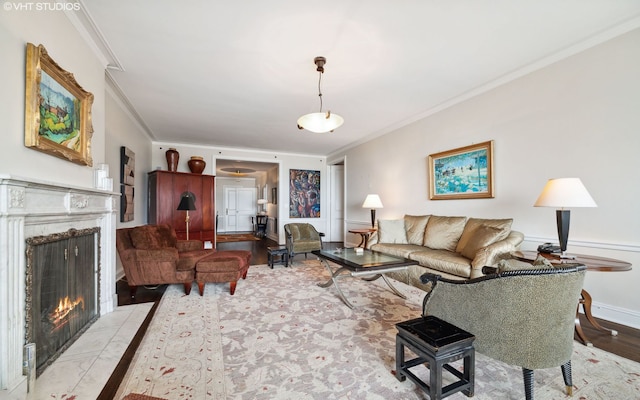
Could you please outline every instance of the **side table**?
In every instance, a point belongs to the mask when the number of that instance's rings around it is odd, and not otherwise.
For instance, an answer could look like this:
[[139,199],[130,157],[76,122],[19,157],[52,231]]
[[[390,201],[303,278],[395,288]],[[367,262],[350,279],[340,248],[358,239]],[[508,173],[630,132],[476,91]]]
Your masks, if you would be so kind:
[[273,269],[275,263],[282,263],[286,267],[288,267],[288,261],[289,257],[286,246],[267,246],[268,266]]
[[365,249],[367,248],[367,244],[368,240],[372,233],[376,232],[376,228],[366,228],[364,229],[352,229],[348,231],[349,233],[358,234],[360,235],[361,239],[361,240],[357,247],[361,247]]
[[[533,251],[517,251],[511,254],[513,257],[522,261],[530,262],[533,261],[540,255],[549,260],[552,264],[577,263],[585,265],[588,271],[614,272],[627,271],[631,270],[633,266],[629,263],[621,260],[594,256],[577,254],[572,254],[577,258],[573,259],[561,259],[557,254],[540,253]],[[612,336],[617,336],[618,332],[601,326],[593,316],[591,311],[592,305],[592,296],[584,289],[582,290],[575,321],[575,330],[580,340],[586,345],[592,347],[592,343],[588,340],[582,329],[578,315],[580,306],[582,306],[584,314],[593,327],[597,329],[610,332]]]

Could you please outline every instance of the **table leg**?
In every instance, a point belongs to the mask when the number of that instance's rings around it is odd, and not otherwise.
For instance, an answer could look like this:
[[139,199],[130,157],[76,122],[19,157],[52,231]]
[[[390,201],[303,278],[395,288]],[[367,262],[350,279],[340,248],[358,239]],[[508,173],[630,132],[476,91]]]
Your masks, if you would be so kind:
[[[582,306],[584,314],[593,327],[599,330],[608,331],[613,336],[617,336],[618,332],[615,330],[603,327],[597,321],[593,316],[591,311],[592,305],[592,298],[588,292],[584,288],[581,292],[581,298],[579,299],[578,310]],[[578,315],[576,315],[576,331],[579,337],[584,344],[588,346],[592,346],[592,343],[588,341],[582,330],[579,319]]]
[[360,233],[361,238],[360,242],[357,247],[360,247],[365,248],[366,244],[366,235],[362,233]]
[[395,294],[404,299],[407,297],[403,294],[396,288],[391,283],[388,279],[385,274],[377,274],[371,277],[363,277],[362,279],[366,281],[373,281],[379,279],[381,276],[385,282]]
[[336,288],[338,292],[340,298],[349,308],[354,309],[353,305],[347,300],[343,293],[338,284],[337,279],[340,275],[342,271],[348,271],[345,267],[338,268],[334,273],[326,260],[321,260],[324,265],[331,275],[330,279],[326,283],[320,284],[319,282],[318,286],[323,288],[327,288],[333,284]]

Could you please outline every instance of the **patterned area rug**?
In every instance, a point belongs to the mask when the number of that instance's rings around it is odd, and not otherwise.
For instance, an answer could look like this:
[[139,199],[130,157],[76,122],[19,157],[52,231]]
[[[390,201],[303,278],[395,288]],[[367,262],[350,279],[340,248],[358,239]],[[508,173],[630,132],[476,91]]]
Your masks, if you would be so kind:
[[222,243],[225,242],[231,242],[252,241],[258,241],[262,239],[257,237],[253,233],[249,233],[247,234],[216,234],[216,242]]
[[[396,287],[408,297],[406,301],[393,294],[381,280],[372,282],[351,278],[341,280],[341,288],[355,307],[352,311],[342,303],[333,287],[323,289],[316,285],[330,276],[317,260],[296,261],[291,268],[259,266],[251,266],[246,280],[241,280],[233,297],[228,294],[228,284],[207,284],[204,297],[200,297],[196,289],[187,297],[179,284],[168,287],[145,337],[121,385],[117,399],[132,392],[171,399],[428,399],[411,381],[399,382],[395,377],[395,323],[419,316],[424,292],[398,282]],[[574,391],[573,399],[631,399],[640,397],[640,364],[594,348],[589,348],[576,342],[572,359]],[[475,400],[523,399],[524,393],[521,368],[507,365],[476,353]],[[537,400],[566,399],[560,367],[535,371],[535,396]],[[468,399],[462,393],[455,393],[450,399]],[[426,378],[429,370],[420,367],[419,376]]]

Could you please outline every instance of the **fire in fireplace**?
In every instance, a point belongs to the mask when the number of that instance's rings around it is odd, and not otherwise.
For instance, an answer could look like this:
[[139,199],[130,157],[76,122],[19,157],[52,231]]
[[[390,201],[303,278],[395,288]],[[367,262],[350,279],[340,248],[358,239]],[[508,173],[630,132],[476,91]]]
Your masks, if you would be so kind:
[[43,236],[27,238],[26,334],[26,343],[36,343],[36,370],[38,375],[78,338],[99,316],[99,227],[81,230],[72,229],[66,232]]

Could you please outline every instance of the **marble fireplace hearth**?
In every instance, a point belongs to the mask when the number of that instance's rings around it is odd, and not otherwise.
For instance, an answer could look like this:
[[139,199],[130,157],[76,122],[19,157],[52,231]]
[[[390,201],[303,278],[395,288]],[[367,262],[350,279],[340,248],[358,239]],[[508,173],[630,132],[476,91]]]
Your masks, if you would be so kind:
[[11,391],[20,386],[26,387],[26,377],[23,373],[23,351],[25,343],[26,325],[25,303],[26,299],[26,242],[29,238],[76,230],[98,228],[100,233],[97,248],[99,264],[99,304],[100,316],[112,312],[117,304],[115,285],[116,275],[115,233],[116,223],[116,193],[89,188],[68,187],[53,183],[0,174],[0,391]]

